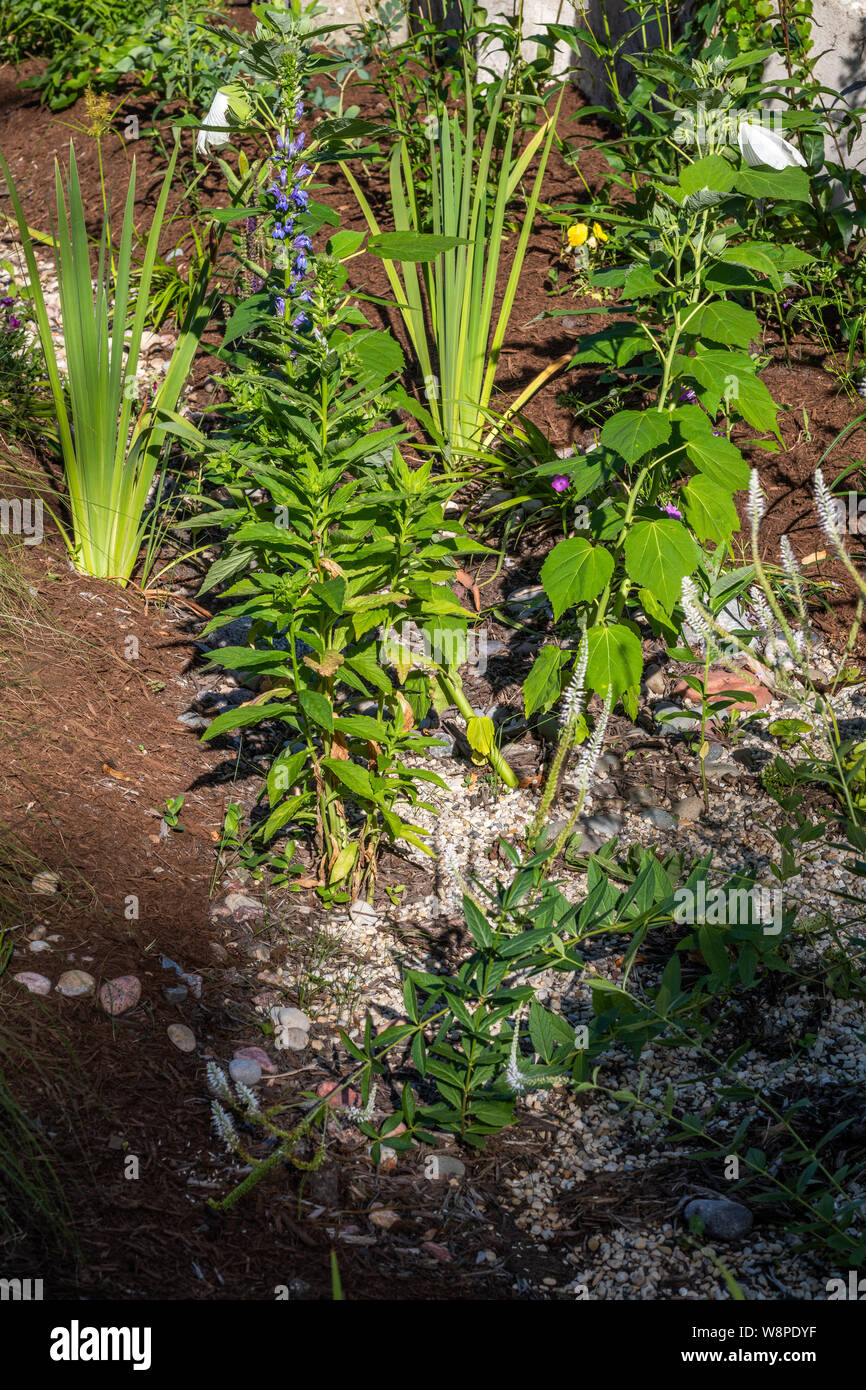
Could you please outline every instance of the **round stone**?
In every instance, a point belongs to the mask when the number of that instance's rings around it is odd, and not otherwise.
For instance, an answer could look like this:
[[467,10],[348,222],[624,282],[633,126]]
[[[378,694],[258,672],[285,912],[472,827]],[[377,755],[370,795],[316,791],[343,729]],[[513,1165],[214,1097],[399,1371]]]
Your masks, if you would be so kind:
[[286,1049],[301,1051],[307,1046],[309,1039],[309,1035],[305,1030],[297,1028],[288,1028],[282,1031],[281,1039]]
[[117,1016],[129,1011],[138,1003],[141,996],[141,982],[134,975],[126,975],[108,981],[100,988],[99,999],[102,1007],[110,1016]]
[[56,990],[66,997],[77,997],[86,996],[94,993],[96,986],[95,978],[84,970],[73,969],[64,972],[60,977],[56,986]]
[[167,1030],[167,1034],[174,1047],[185,1053],[189,1053],[195,1050],[196,1044],[195,1036],[190,1028],[182,1024],[171,1024]]
[[745,1236],[751,1230],[753,1219],[751,1212],[743,1205],[725,1198],[714,1199],[694,1199],[685,1206],[684,1214],[687,1221],[697,1218],[703,1224],[703,1234],[711,1238],[723,1240],[737,1240]]
[[279,1006],[272,1010],[273,1021],[280,1027],[300,1030],[307,1033],[311,1026],[311,1021],[308,1016],[297,1008],[284,1006]]
[[262,1077],[262,1069],[258,1062],[250,1058],[234,1057],[229,1065],[229,1074],[233,1081],[249,1086],[253,1086],[259,1083]]
[[13,977],[15,981],[23,985],[30,993],[38,995],[47,995],[51,989],[51,981],[42,975],[34,972],[27,971],[18,973]]
[[246,1059],[256,1062],[263,1073],[272,1074],[276,1072],[277,1068],[264,1049],[256,1046],[246,1046],[235,1050],[234,1055],[235,1059]]

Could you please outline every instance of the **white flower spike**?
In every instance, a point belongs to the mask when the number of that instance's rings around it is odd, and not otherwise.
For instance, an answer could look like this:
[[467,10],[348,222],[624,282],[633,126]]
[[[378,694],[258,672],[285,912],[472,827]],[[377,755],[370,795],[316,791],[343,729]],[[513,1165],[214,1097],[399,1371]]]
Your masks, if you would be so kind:
[[229,143],[230,135],[226,130],[219,128],[227,126],[230,101],[228,94],[218,89],[214,96],[209,110],[197,137],[196,147],[198,154],[204,158],[209,159],[212,153],[222,148]]
[[805,159],[796,147],[779,135],[757,124],[741,122],[738,132],[738,143],[741,154],[746,163],[751,166],[766,165],[778,170],[793,166],[807,167]]

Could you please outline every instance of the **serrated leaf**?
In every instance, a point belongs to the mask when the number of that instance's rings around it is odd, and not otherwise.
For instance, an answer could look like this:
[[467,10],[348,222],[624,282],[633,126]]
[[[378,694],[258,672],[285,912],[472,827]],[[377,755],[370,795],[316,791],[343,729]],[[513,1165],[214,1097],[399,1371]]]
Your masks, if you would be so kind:
[[740,530],[739,517],[729,489],[721,486],[707,474],[698,474],[678,494],[686,519],[694,534],[702,541],[710,540],[725,544],[734,531]]
[[604,696],[609,687],[614,700],[630,687],[639,686],[642,670],[642,654],[640,641],[634,631],[624,625],[615,623],[607,626],[597,626],[589,629],[585,637],[588,647],[587,684],[590,689]]
[[670,612],[680,595],[683,578],[696,570],[700,557],[698,548],[685,526],[675,518],[641,519],[631,527],[626,537],[624,551],[627,574],[636,584],[647,587]]
[[671,433],[671,421],[666,412],[623,410],[607,420],[601,432],[601,444],[613,450],[628,462],[633,463],[667,442]]
[[541,581],[550,600],[555,619],[559,619],[567,609],[579,603],[592,601],[600,595],[613,572],[614,562],[611,553],[602,546],[594,546],[585,538],[575,537],[559,542],[549,554],[540,572]]
[[754,313],[731,301],[720,301],[707,304],[688,325],[689,332],[715,343],[747,348],[753,340],[760,338],[760,325],[757,317]]

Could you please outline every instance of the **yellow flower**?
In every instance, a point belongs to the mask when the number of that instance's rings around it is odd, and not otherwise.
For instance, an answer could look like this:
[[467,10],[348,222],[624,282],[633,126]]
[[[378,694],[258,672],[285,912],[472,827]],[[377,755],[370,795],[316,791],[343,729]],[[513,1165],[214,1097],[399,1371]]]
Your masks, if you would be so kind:
[[592,229],[594,235],[598,242],[606,242],[610,239],[599,223],[595,222]]
[[570,246],[576,248],[582,246],[587,239],[589,232],[587,225],[582,223],[571,225],[567,230],[567,237]]

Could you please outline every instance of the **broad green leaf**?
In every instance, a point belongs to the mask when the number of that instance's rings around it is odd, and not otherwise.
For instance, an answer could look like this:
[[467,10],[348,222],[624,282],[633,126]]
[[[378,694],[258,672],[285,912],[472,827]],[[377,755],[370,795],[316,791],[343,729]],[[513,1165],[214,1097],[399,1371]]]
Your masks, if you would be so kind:
[[735,303],[718,301],[706,305],[694,319],[689,322],[688,331],[712,342],[748,348],[752,340],[760,338],[760,326],[757,316],[752,312]]
[[637,356],[648,351],[650,346],[647,336],[633,323],[623,322],[614,325],[598,333],[581,338],[581,346],[571,361],[570,366],[592,363],[600,363],[623,369]]
[[630,627],[617,623],[607,626],[597,626],[589,629],[586,636],[588,647],[587,683],[590,689],[604,696],[610,687],[614,700],[631,687],[639,685],[642,669],[642,655],[640,639]]
[[685,167],[680,173],[679,184],[684,196],[694,195],[704,189],[725,192],[732,188],[735,175],[733,168],[721,155],[708,155]]
[[586,538],[574,537],[558,543],[547,557],[541,570],[540,577],[553,609],[554,617],[558,620],[566,609],[579,603],[592,601],[600,595],[613,572],[614,562],[611,553],[602,546],[593,546]]
[[721,543],[727,542],[733,532],[740,529],[739,518],[729,489],[720,486],[708,474],[698,474],[677,494],[682,503],[684,514],[689,525],[700,541],[710,540]]
[[690,440],[686,443],[686,452],[691,462],[717,486],[729,494],[747,487],[749,482],[749,467],[741,452],[723,436],[715,436],[711,434]]
[[646,297],[654,297],[662,287],[648,266],[639,263],[628,270],[623,287],[623,298],[627,300]]
[[537,656],[524,683],[523,693],[525,714],[527,718],[536,712],[546,713],[561,695],[561,670],[571,654],[552,645],[545,645]]
[[719,257],[719,261],[760,272],[770,280],[774,288],[781,289],[782,283],[777,266],[763,243],[752,242],[724,248]]
[[738,410],[744,420],[758,430],[764,432],[773,432],[781,442],[777,421],[777,407],[770,392],[764,383],[756,376],[747,376],[739,379],[736,390],[730,394],[731,405]]
[[757,199],[781,199],[802,202],[810,202],[810,183],[808,174],[803,168],[788,167],[781,170],[767,170],[750,167],[744,167],[736,174],[734,186],[737,191]]
[[671,433],[671,423],[668,414],[656,411],[623,410],[606,421],[601,433],[602,444],[618,453],[630,464],[667,442]]
[[631,527],[626,537],[624,549],[626,569],[629,577],[636,583],[649,589],[670,613],[680,594],[682,579],[696,570],[700,557],[697,546],[684,525],[670,516],[640,520]]

